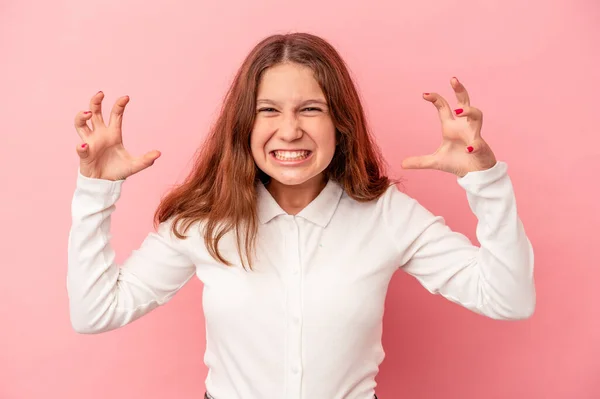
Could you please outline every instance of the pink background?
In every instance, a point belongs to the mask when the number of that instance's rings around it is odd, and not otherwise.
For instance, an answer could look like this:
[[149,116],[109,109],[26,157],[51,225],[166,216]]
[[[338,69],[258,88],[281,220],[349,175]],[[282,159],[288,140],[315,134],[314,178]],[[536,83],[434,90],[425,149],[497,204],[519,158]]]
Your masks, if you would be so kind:
[[167,1],[116,0],[102,1],[5,1],[0,2],[0,154],[2,259],[0,285],[0,399],[200,398],[204,390],[204,322],[201,310],[201,282],[193,280],[168,304],[122,330],[95,336],[76,335],[70,327],[65,284],[67,237],[70,221],[70,203],[78,161],[74,148],[79,141],[71,122],[76,112],[87,108],[88,98],[100,89],[107,93],[106,111],[118,95],[132,96],[125,118],[125,143],[135,154],[158,148],[164,154],[155,166],[128,181],[113,222],[114,242],[120,261],[150,232],[152,214],[166,188],[186,175],[193,154],[215,116],[224,92],[243,57],[258,40],[270,33],[304,30],[320,34],[337,46],[356,77],[374,131],[394,175],[406,177],[406,191],[436,213],[444,215],[449,225],[475,239],[475,219],[453,176],[433,171],[402,171],[401,158],[434,151],[441,135],[434,107],[420,98],[423,91],[439,91],[452,100],[449,79],[457,75],[470,91],[472,102],[486,113],[483,134],[501,160],[508,162],[522,218],[535,249],[538,304],[534,318],[520,322],[497,322],[475,315],[428,293],[412,279],[398,272],[391,285],[385,318],[384,343],[387,354],[378,379],[380,398],[504,398],[577,399],[600,398],[600,338],[598,228],[600,224],[599,183],[600,4],[596,0],[378,1]]

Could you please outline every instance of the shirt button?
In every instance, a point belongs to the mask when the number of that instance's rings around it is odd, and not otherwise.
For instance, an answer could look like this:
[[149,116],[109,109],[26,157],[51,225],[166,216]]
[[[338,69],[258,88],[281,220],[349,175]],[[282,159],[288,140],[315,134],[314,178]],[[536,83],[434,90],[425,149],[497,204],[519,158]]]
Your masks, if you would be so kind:
[[293,316],[292,321],[293,319],[294,324],[299,324],[300,322],[300,318],[297,316]]
[[293,366],[291,370],[294,374],[298,374],[300,370],[300,367],[298,366]]
[[292,269],[292,273],[295,275],[297,275],[299,272],[299,268],[295,267]]

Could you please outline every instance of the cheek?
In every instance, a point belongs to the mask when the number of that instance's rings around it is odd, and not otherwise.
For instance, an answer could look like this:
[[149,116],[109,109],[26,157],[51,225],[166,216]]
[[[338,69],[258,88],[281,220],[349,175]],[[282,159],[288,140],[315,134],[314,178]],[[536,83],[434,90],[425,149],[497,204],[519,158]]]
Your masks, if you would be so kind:
[[265,129],[258,124],[255,124],[251,133],[250,138],[250,145],[252,154],[255,158],[260,157],[260,155],[264,153],[264,148],[267,142],[268,136],[265,132]]
[[336,138],[335,127],[331,121],[326,121],[323,123],[321,123],[313,129],[314,134],[313,137],[318,147],[323,154],[327,154],[328,157],[332,157],[335,150],[336,142]]

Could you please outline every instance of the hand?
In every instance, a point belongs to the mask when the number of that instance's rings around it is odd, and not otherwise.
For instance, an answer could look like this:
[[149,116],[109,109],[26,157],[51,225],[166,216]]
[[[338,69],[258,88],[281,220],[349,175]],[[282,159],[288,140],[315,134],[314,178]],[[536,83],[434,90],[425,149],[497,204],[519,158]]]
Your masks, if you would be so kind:
[[[159,151],[152,151],[140,157],[134,157],[124,148],[122,138],[122,122],[125,106],[129,101],[129,97],[125,96],[118,99],[112,109],[108,126],[104,123],[101,106],[104,96],[103,92],[98,92],[90,100],[90,111],[80,112],[75,116],[75,129],[84,143],[77,146],[77,152],[80,157],[80,173],[86,177],[110,180],[122,180],[152,165],[157,158],[161,155]],[[91,122],[92,128],[88,127],[87,121]]]
[[458,108],[452,111],[446,100],[437,93],[424,93],[423,98],[433,103],[438,110],[442,126],[442,143],[433,154],[421,156],[410,157],[402,161],[402,167],[406,169],[433,169],[445,171],[463,177],[469,172],[489,169],[496,164],[496,159],[491,149],[481,136],[481,131],[483,119],[483,114],[479,109],[470,106],[470,100],[466,89],[456,78],[452,78],[450,83],[454,90],[458,101]]

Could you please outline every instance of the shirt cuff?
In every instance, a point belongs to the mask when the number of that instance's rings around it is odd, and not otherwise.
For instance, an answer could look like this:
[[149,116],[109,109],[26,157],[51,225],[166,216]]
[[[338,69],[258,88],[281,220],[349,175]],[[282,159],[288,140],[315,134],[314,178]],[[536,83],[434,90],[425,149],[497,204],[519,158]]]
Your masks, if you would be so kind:
[[465,188],[469,186],[478,185],[483,185],[491,183],[496,181],[506,176],[507,174],[508,166],[505,162],[501,161],[497,161],[495,165],[489,169],[477,171],[468,172],[465,176],[461,177],[457,177],[458,184]]
[[119,180],[115,181],[104,179],[87,177],[81,174],[80,170],[78,167],[77,176],[77,189],[99,194],[105,194],[109,195],[114,194],[120,194],[122,185],[125,180]]

